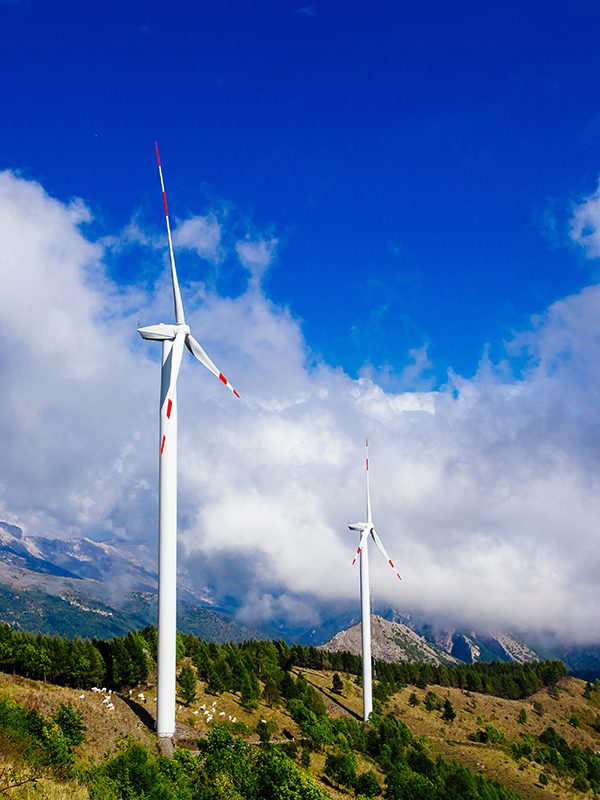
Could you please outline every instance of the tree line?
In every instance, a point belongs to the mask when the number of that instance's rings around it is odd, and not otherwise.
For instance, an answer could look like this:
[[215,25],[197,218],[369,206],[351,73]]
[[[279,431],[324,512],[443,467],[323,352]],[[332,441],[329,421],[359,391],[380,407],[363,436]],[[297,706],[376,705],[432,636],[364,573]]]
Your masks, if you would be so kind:
[[[154,625],[107,641],[75,639],[16,631],[6,624],[0,624],[0,670],[61,685],[82,688],[98,685],[118,690],[138,685],[146,681],[156,659],[157,633]],[[244,701],[250,707],[263,695],[267,703],[275,703],[289,691],[289,673],[295,667],[351,673],[361,680],[361,657],[347,652],[329,652],[312,646],[290,645],[282,641],[248,641],[236,644],[207,642],[191,634],[177,634],[177,660],[187,657],[192,661],[200,678],[206,682],[208,691],[217,694],[227,690],[241,693]],[[515,663],[491,662],[450,666],[374,661],[374,675],[377,682],[374,694],[381,701],[408,684],[423,688],[431,684],[465,689],[511,699],[527,697],[544,686],[552,686],[568,672],[561,661]]]

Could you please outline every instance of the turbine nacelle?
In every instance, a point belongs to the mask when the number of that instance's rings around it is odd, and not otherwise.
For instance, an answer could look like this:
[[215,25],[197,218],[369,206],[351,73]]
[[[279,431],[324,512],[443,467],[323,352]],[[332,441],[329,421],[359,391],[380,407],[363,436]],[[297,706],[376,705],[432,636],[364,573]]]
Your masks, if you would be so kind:
[[373,524],[366,522],[358,522],[356,523],[348,524],[348,528],[353,531],[357,531],[361,532],[367,530],[367,528],[373,528]]
[[184,323],[170,324],[160,323],[156,325],[141,327],[137,329],[143,339],[161,341],[170,340],[174,340],[178,333],[184,333],[187,337],[191,332],[190,326]]
[[137,328],[138,332],[143,339],[148,340],[161,341],[172,340],[175,338],[177,330],[177,326],[170,324],[160,323],[156,325]]

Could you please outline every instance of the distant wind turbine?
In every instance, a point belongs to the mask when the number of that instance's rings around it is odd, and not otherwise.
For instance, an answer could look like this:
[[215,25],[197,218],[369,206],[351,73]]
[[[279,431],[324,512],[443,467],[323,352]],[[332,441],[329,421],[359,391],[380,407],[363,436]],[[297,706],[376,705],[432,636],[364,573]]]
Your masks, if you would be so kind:
[[369,473],[368,437],[365,441],[366,452],[365,465],[366,471],[367,521],[348,524],[349,529],[361,533],[359,544],[352,564],[353,566],[360,555],[360,580],[361,614],[362,660],[363,706],[363,718],[366,723],[372,711],[372,666],[371,643],[371,611],[368,558],[368,540],[370,536],[373,540],[398,578],[402,580],[394,564],[387,553],[373,525],[370,494]]
[[219,370],[190,332],[190,328],[185,322],[183,306],[176,270],[165,188],[157,143],[155,146],[166,222],[176,324],[160,324],[137,328],[142,338],[162,342],[162,362],[160,400],[159,521],[159,544],[158,581],[159,609],[158,613],[157,702],[156,732],[159,737],[172,737],[175,731],[176,659],[177,489],[177,417],[176,386],[185,344],[195,358],[214,374],[239,398],[238,393]]

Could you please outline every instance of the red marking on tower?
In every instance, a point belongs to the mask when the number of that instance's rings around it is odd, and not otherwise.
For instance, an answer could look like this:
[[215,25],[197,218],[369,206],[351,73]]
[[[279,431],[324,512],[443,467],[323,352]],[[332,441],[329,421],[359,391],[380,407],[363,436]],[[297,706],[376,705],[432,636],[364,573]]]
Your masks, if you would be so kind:
[[167,407],[167,411],[166,414],[167,418],[170,418],[171,413],[172,409],[172,402],[170,398],[168,401]]
[[167,436],[163,435],[160,450],[160,455],[164,454],[163,453],[164,448],[166,439],[166,437]]

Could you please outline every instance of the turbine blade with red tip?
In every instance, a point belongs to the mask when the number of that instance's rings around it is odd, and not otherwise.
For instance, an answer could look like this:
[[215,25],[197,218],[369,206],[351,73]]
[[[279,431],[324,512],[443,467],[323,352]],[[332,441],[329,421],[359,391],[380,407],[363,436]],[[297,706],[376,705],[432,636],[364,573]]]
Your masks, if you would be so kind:
[[221,380],[234,395],[239,398],[239,394],[220,371],[213,362],[196,339],[190,334],[188,334],[185,340],[186,345],[195,358],[199,361],[217,377]]
[[175,263],[174,254],[166,194],[160,157],[157,143],[155,142],[156,155],[160,179],[167,232],[173,290],[176,321],[178,323],[184,323],[185,321],[182,301]]
[[354,558],[352,562],[352,567],[355,564],[362,550],[369,535],[371,529],[370,527],[366,527],[363,532],[361,536],[357,550]]
[[170,366],[169,385],[162,405],[161,412],[166,418],[166,422],[163,428],[163,434],[160,447],[160,454],[162,455],[167,444],[169,433],[169,421],[171,416],[175,395],[177,380],[182,360],[183,350],[185,339],[185,333],[181,330],[176,336],[173,343],[170,355]]
[[389,565],[395,573],[399,580],[403,580],[402,579],[393,562],[390,558],[385,549],[379,537],[374,528],[372,528],[371,531],[374,540],[377,546],[384,556]]

